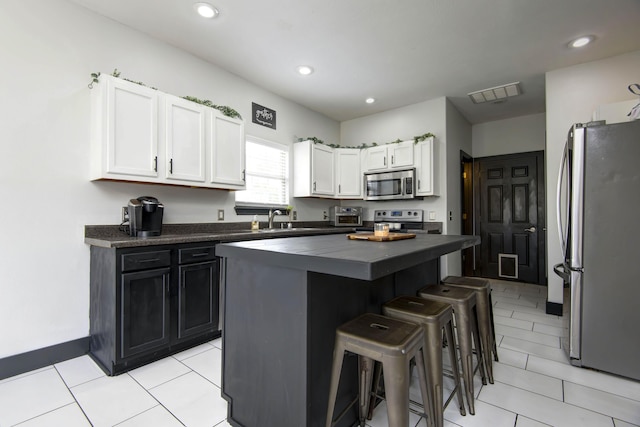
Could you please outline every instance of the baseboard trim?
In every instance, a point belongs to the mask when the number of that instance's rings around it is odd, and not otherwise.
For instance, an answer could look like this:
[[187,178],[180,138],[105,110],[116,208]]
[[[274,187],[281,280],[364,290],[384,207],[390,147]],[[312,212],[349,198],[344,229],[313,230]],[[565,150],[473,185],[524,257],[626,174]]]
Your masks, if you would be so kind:
[[86,337],[35,350],[15,355],[0,359],[0,380],[27,372],[57,363],[87,354],[89,350],[90,337]]
[[547,301],[546,304],[546,313],[549,314],[555,315],[562,316],[563,312],[563,304],[561,303],[556,303]]

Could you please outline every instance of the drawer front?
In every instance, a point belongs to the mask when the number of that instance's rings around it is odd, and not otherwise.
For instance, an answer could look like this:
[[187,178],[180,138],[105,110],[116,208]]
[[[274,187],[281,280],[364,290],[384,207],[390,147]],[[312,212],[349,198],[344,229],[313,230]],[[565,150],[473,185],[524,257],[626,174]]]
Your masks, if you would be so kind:
[[124,272],[129,271],[150,269],[170,266],[171,262],[171,257],[170,250],[164,250],[162,251],[156,251],[136,253],[124,254],[122,256],[122,271]]
[[209,261],[215,259],[215,252],[214,250],[215,246],[206,246],[204,247],[199,247],[187,248],[179,249],[179,264],[198,262]]

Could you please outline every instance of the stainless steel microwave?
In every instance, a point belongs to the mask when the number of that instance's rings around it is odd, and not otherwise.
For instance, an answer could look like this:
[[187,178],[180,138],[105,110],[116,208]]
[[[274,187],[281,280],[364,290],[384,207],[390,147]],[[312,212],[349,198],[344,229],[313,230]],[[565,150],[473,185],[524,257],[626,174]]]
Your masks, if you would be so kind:
[[415,169],[369,173],[364,175],[365,200],[388,200],[411,199],[415,198]]

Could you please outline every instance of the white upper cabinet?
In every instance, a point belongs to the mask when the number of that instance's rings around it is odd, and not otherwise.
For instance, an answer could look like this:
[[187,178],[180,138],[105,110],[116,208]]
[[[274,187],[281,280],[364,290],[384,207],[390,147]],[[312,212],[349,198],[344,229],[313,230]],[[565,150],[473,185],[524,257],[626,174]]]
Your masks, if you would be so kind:
[[362,198],[362,190],[363,176],[361,170],[361,149],[355,149],[339,148],[334,151],[336,170],[336,190],[335,194],[336,198]]
[[103,75],[92,91],[92,156],[91,179],[103,178],[142,181],[156,181],[158,177],[158,111],[159,95],[157,91],[131,82]]
[[333,148],[320,144],[315,144],[311,141],[304,141],[293,144],[294,163],[293,192],[293,197],[334,197],[334,169],[334,152]]
[[415,145],[416,169],[416,196],[434,196],[438,194],[437,187],[437,167],[436,157],[437,155],[436,144],[433,137],[429,138]]
[[216,109],[108,75],[100,75],[98,83],[93,84],[92,95],[92,109],[91,180],[110,179],[238,190],[245,188],[245,145],[243,121],[225,116]]
[[365,171],[368,172],[390,170],[395,169],[410,168],[414,166],[414,141],[404,141],[402,142],[373,147],[365,149]]
[[211,117],[212,128],[211,135],[212,133],[210,164],[211,175],[210,182],[214,184],[221,184],[224,188],[241,189],[245,189],[245,145],[244,124],[242,120],[234,119],[217,112],[213,111]]
[[165,171],[165,177],[169,180],[201,182],[205,182],[205,146],[206,142],[205,127],[207,110],[204,106],[170,95],[165,95],[165,111],[166,115],[165,126],[165,142],[166,148]]

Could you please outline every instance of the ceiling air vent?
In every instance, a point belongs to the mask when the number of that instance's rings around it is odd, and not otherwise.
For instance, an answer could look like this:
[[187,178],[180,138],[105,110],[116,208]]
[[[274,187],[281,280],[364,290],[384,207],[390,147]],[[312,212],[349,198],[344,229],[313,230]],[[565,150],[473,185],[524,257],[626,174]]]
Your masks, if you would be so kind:
[[504,85],[468,93],[468,95],[475,104],[486,103],[484,102],[498,103],[506,101],[508,97],[513,97],[522,94],[520,86],[520,82],[515,82]]

